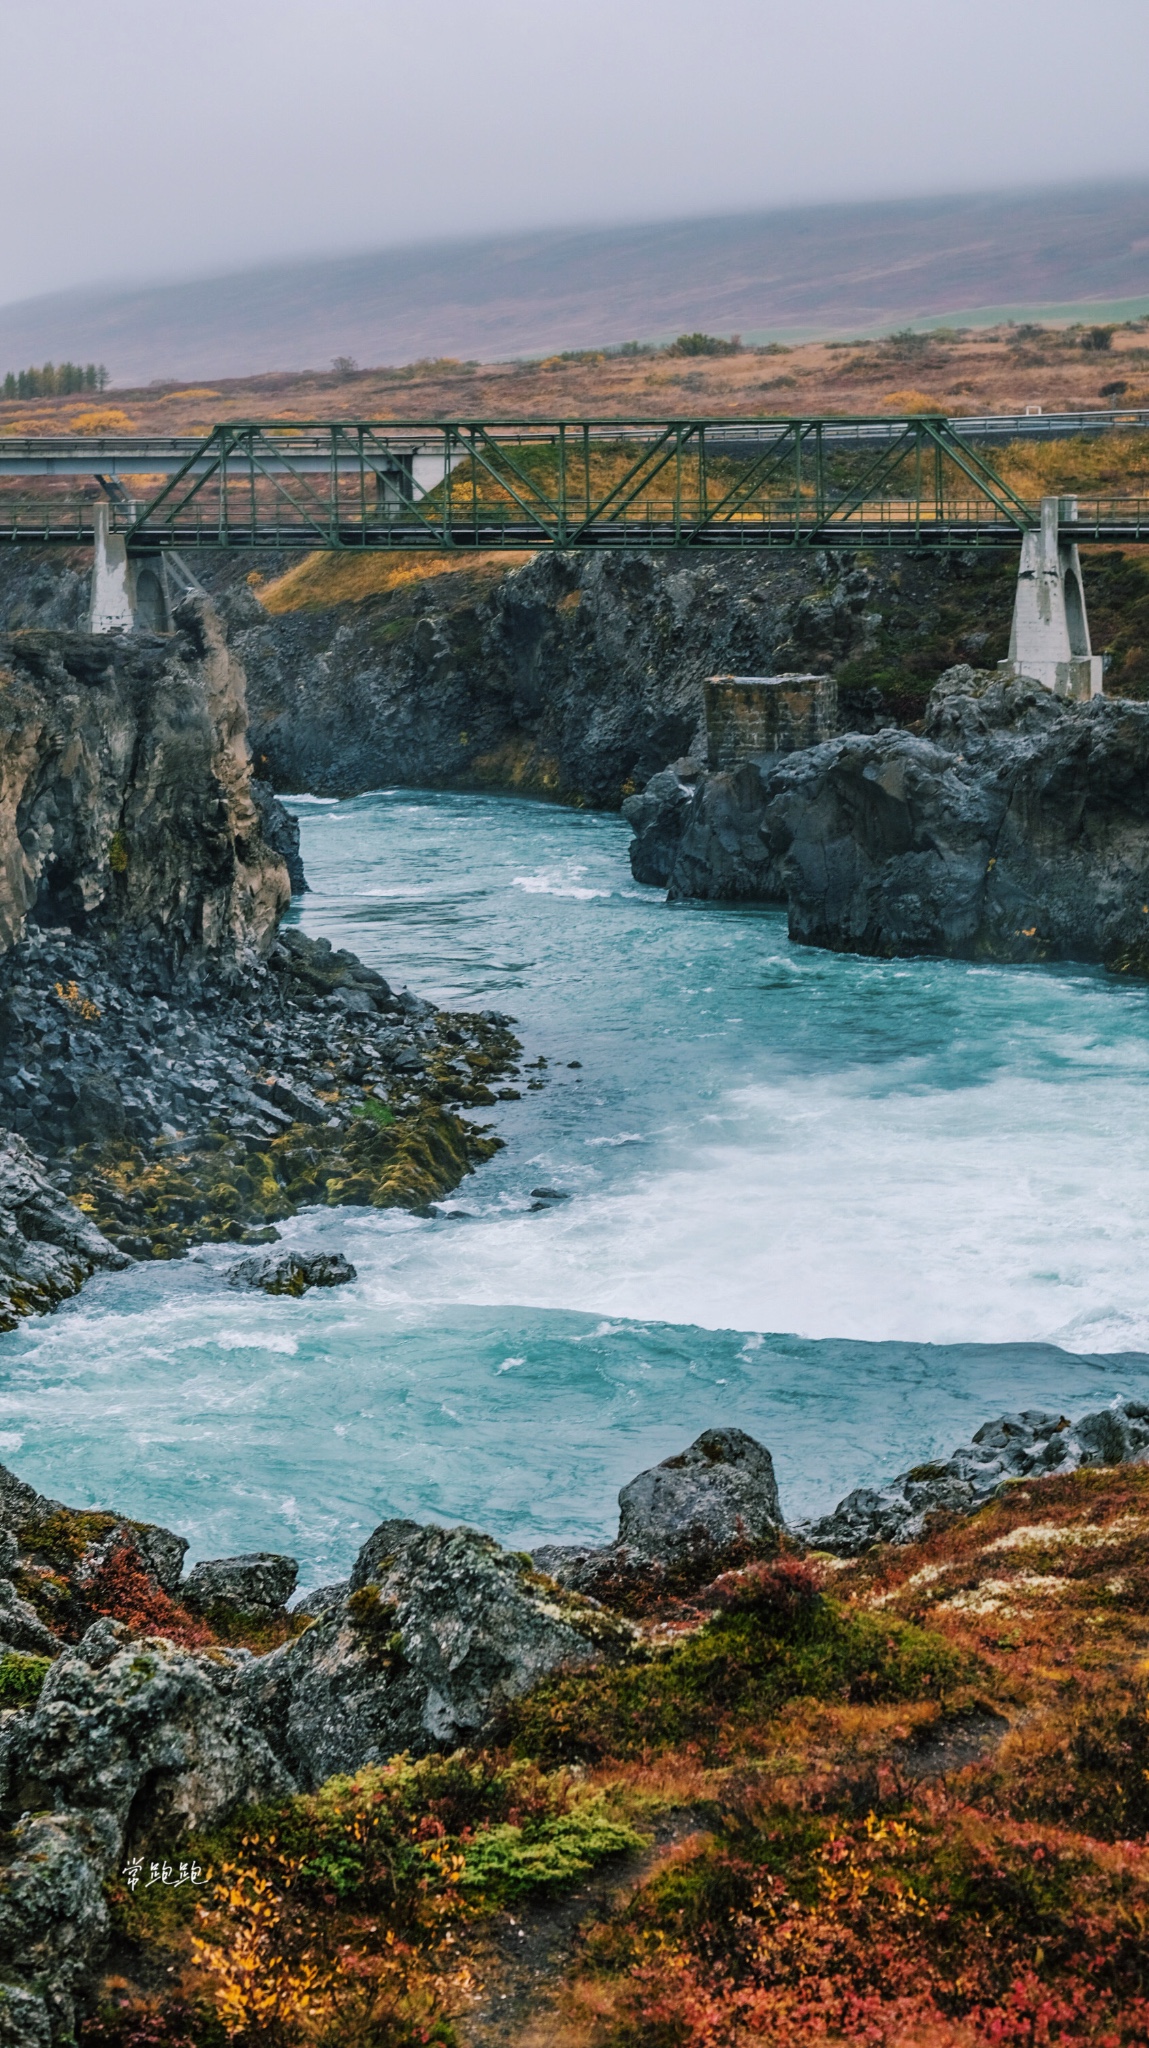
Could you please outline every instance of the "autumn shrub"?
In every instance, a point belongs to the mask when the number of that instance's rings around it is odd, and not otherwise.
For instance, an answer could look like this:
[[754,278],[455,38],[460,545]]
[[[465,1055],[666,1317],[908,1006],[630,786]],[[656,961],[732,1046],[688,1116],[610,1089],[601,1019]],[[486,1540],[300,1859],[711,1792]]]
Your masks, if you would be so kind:
[[908,1809],[854,1820],[789,1811],[771,1817],[752,1840],[706,1842],[673,1862],[590,1947],[590,1966],[611,1989],[608,2048],[722,2048],[764,2038],[775,2048],[831,2040],[1096,2043],[1099,2048],[1144,2041],[1149,2023],[1143,1927],[1149,1892],[1139,1860],[1116,1866],[1062,1835],[1023,1828],[992,1831],[967,1807],[934,1814]]
[[143,1569],[134,1545],[126,1539],[114,1547],[85,1582],[83,1592],[87,1604],[96,1614],[107,1615],[124,1623],[134,1635],[163,1635],[185,1648],[203,1647],[214,1640],[211,1628],[166,1594]]
[[317,1792],[240,1814],[199,1850],[215,1877],[195,1908],[195,1968],[229,2041],[339,2042],[341,2048],[420,2048],[452,2040],[447,2014],[458,1997],[444,1934],[455,1920],[576,1881],[603,1859],[639,1845],[642,1840],[605,1792],[522,1761],[460,1755],[370,1768],[352,1778],[335,1778]]
[[227,2048],[228,2037],[219,2018],[203,2003],[190,2004],[180,1999],[142,1997],[125,1991],[104,1997],[97,2011],[80,2021],[78,2032],[79,2048]]
[[780,1562],[731,1596],[732,1603],[689,1639],[652,1663],[547,1680],[508,1710],[503,1732],[515,1751],[549,1763],[639,1756],[675,1745],[690,1745],[715,1762],[761,1731],[786,1701],[801,1696],[857,1702],[944,1697],[963,1677],[964,1661],[941,1637],[909,1624],[843,1606],[807,1588],[805,1581]]
[[970,1792],[995,1811],[1072,1827],[1100,1840],[1125,1841],[1149,1836],[1149,1702],[1144,1687],[1134,1689],[1106,1676],[1097,1687],[1076,1680],[1068,1684],[1060,1710],[1032,1730],[1022,1730],[1002,1760],[995,1759],[974,1778]]

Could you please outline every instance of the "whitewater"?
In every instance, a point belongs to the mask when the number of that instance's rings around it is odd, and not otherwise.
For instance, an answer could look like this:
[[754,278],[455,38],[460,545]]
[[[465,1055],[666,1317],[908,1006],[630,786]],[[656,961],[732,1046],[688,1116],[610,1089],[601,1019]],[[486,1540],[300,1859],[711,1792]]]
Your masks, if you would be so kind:
[[521,1099],[474,1115],[497,1128],[505,1148],[432,1217],[358,1210],[313,1211],[281,1226],[286,1244],[344,1250],[359,1271],[353,1287],[281,1301],[228,1288],[229,1247],[96,1279],[66,1308],[0,1338],[0,1459],[55,1496],[163,1521],[188,1536],[193,1558],[265,1548],[295,1554],[308,1584],[342,1575],[370,1527],[389,1513],[472,1523],[516,1546],[609,1533],[618,1485],[715,1422],[738,1424],[771,1445],[788,1514],[824,1510],[851,1487],[949,1449],[1003,1407],[1060,1406],[1067,1414],[1149,1387],[1149,990],[1083,967],[1023,968],[928,960],[877,961],[792,947],[782,911],[745,906],[674,905],[631,880],[621,819],[506,797],[394,790],[337,803],[294,799],[311,890],[291,912],[301,925],[444,1006],[510,1012],[525,1047]]

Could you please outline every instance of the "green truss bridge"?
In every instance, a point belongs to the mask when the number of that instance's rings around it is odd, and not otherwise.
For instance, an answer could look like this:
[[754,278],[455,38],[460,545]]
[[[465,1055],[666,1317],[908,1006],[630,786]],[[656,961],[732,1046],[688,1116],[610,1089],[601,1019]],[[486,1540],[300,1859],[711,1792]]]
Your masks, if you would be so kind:
[[[0,439],[0,542],[110,544],[127,559],[203,549],[456,551],[827,548],[1015,547],[1042,522],[1039,506],[1025,502],[994,468],[984,449],[1004,424],[919,414],[905,419],[832,417],[755,419],[229,422],[199,440],[143,436]],[[1149,542],[1149,499],[1062,500],[1074,541]],[[1086,416],[1090,430],[1145,428],[1149,415]]]

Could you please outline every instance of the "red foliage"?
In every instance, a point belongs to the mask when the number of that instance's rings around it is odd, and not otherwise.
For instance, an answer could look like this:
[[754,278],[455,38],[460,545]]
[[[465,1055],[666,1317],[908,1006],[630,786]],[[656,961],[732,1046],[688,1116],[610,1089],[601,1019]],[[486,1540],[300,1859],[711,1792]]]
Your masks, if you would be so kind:
[[161,1635],[186,1648],[199,1648],[215,1641],[211,1628],[164,1592],[142,1568],[135,1546],[125,1539],[110,1552],[84,1586],[84,1597],[94,1612],[124,1622],[135,1635]]
[[795,1557],[784,1556],[768,1561],[758,1561],[739,1570],[723,1574],[701,1595],[701,1604],[736,1612],[752,1612],[765,1621],[775,1621],[785,1630],[821,1603],[823,1596],[817,1572],[808,1562]]

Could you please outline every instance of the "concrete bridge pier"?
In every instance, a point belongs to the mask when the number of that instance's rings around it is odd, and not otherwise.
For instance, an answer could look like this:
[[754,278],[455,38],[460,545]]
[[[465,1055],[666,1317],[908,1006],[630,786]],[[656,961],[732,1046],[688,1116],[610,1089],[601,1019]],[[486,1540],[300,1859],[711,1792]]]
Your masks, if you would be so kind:
[[111,504],[97,504],[94,510],[94,555],[89,627],[93,634],[128,633],[139,630],[165,634],[173,630],[173,607],[188,588],[198,588],[195,579],[176,556],[160,551],[128,555],[124,536],[111,529]]
[[1057,696],[1080,701],[1103,693],[1103,659],[1091,652],[1078,546],[1064,538],[1063,528],[1077,519],[1077,499],[1048,496],[1041,500],[1041,524],[1023,538],[1008,659],[999,665],[1003,674],[1035,680]]

